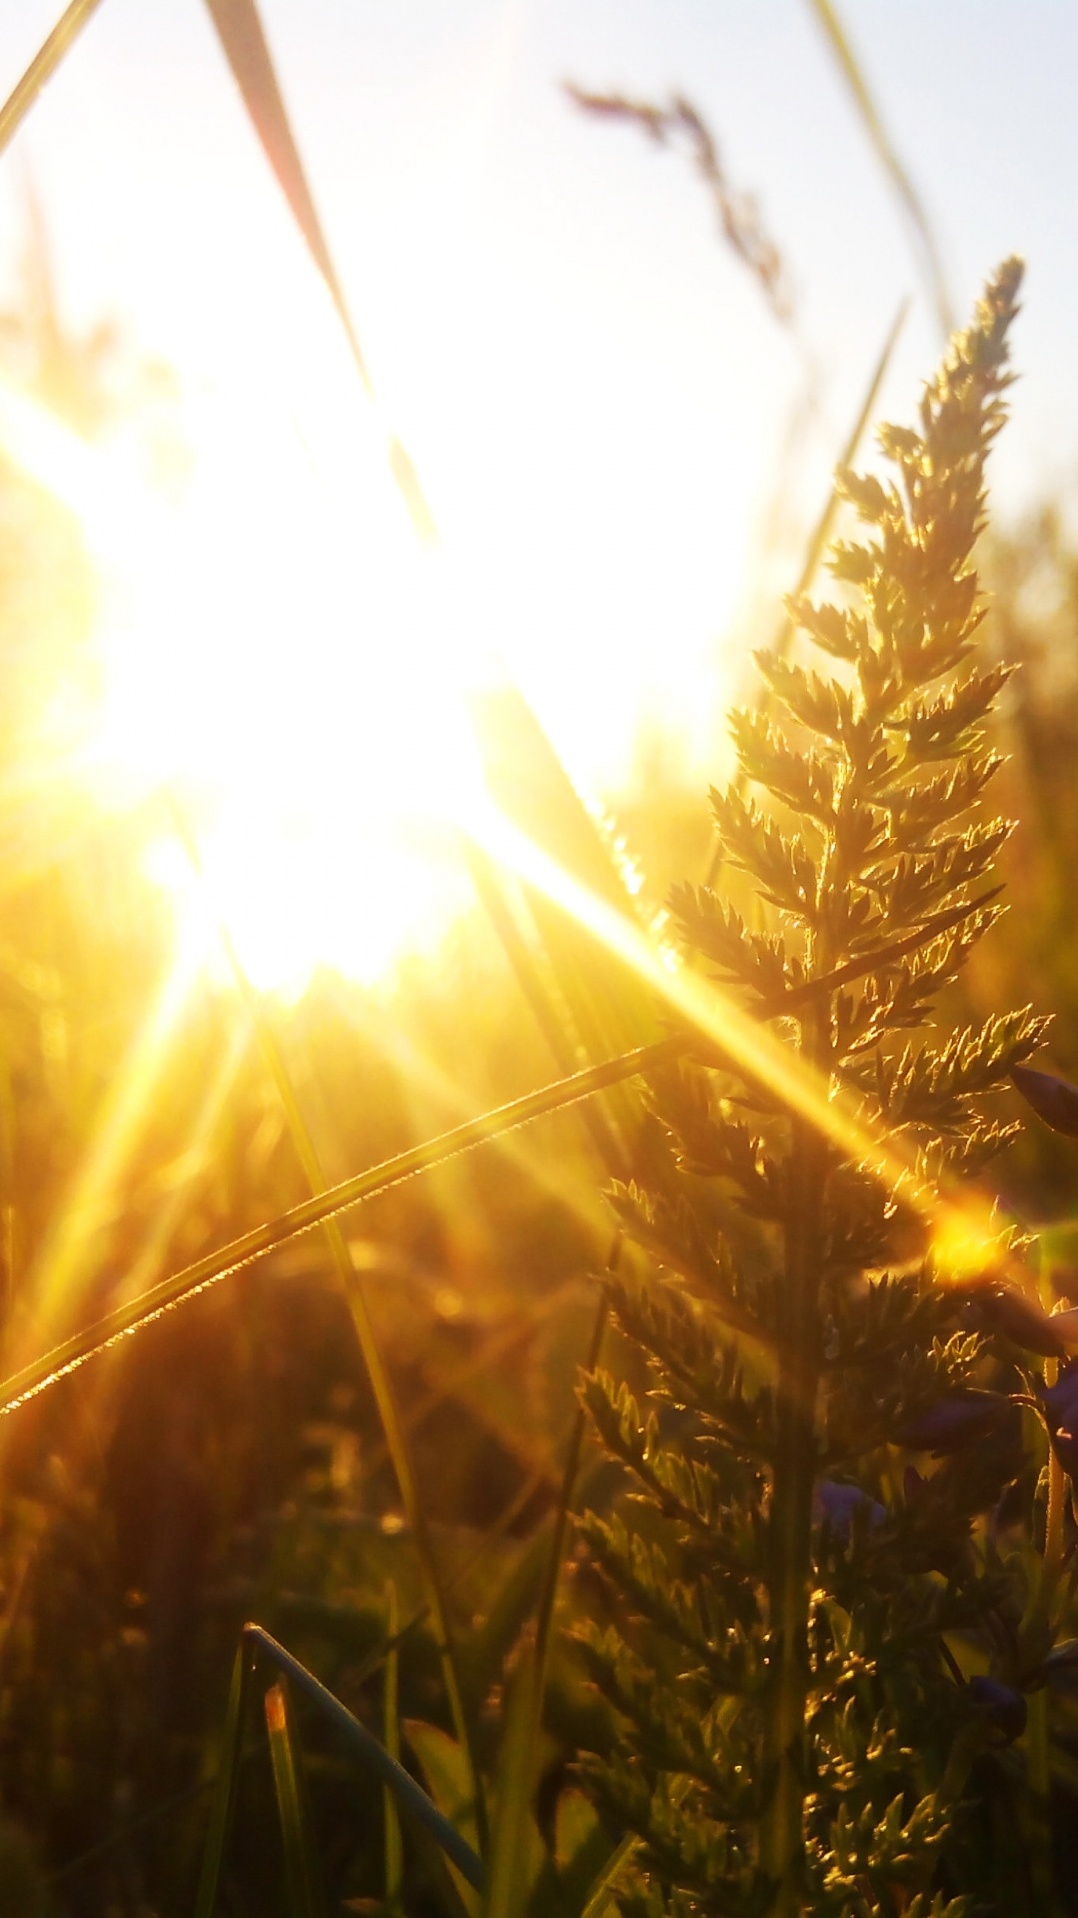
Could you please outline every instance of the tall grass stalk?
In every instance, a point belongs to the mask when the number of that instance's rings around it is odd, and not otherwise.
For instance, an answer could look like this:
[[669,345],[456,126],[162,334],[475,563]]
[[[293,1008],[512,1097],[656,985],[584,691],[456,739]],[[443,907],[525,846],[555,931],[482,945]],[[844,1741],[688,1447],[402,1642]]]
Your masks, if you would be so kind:
[[82,30],[101,4],[101,0],[71,0],[57,25],[48,36],[0,109],[0,155],[7,148],[45,85],[59,66]]
[[[781,1034],[829,1102],[855,1091],[868,1136],[886,1134],[906,1168],[889,1192],[872,1160],[761,1074],[681,1060],[653,1075],[653,1098],[679,1167],[614,1193],[626,1231],[655,1261],[649,1281],[615,1273],[606,1287],[623,1330],[648,1362],[654,1406],[645,1416],[625,1386],[598,1372],[584,1386],[599,1438],[629,1474],[639,1508],[587,1521],[586,1535],[621,1608],[618,1628],[585,1634],[588,1664],[616,1714],[616,1746],[591,1772],[598,1802],[640,1842],[635,1885],[618,1896],[625,1913],[829,1914],[958,1913],[951,1828],[974,1761],[996,1741],[1019,1734],[1055,1628],[1062,1482],[1051,1472],[1049,1540],[1020,1629],[1003,1625],[1023,1605],[1004,1590],[990,1515],[1015,1471],[1014,1409],[1033,1354],[1064,1351],[1007,1231],[967,1233],[929,1200],[977,1174],[1014,1133],[980,1107],[1041,1041],[1045,1024],[1026,1008],[937,1040],[918,1036],[998,910],[979,885],[1009,828],[978,810],[998,763],[982,730],[1008,671],[975,658],[984,609],[970,555],[984,518],[983,463],[1003,420],[1007,340],[1021,276],[1008,261],[924,394],[917,429],[881,429],[892,480],[843,472],[840,483],[862,529],[829,554],[844,603],[794,606],[799,631],[837,664],[826,676],[772,650],[756,657],[783,720],[752,710],[733,716],[743,782],[770,795],[770,812],[735,785],[711,796],[727,861],[751,875],[774,930],[751,933],[727,902],[706,888],[679,887],[671,903],[690,953],[766,1018],[786,994]],[[988,1675],[966,1679],[949,1638],[976,1631],[998,1647]],[[895,1452],[944,1456],[939,1470],[897,1475]],[[927,923],[939,910],[961,914],[946,930]]]
[[342,1181],[182,1269],[53,1348],[0,1383],[0,1416],[8,1414],[110,1347],[116,1341],[138,1331],[217,1282],[334,1217],[460,1155],[500,1139],[518,1127],[563,1110],[640,1074],[685,1049],[691,1041],[679,1034],[543,1086]]
[[947,338],[954,329],[955,317],[937,238],[923,201],[885,125],[873,91],[832,0],[808,0],[829,47],[847,83],[871,143],[912,228],[921,257],[925,280],[943,337]]
[[325,1905],[320,1883],[320,1863],[310,1824],[300,1750],[285,1682],[280,1679],[265,1691],[263,1703],[284,1854],[286,1884],[292,1918],[325,1918]]
[[[700,1036],[684,1031],[582,1070],[518,1098],[347,1179],[167,1277],[138,1298],[131,1299],[0,1382],[0,1418],[52,1386],[118,1341],[146,1326],[210,1286],[341,1213],[459,1155],[497,1141],[516,1128],[568,1108],[625,1081],[644,1076],[702,1043],[708,1055],[722,1050],[716,1035],[717,1023],[704,998]],[[918,914],[918,929],[845,963],[835,974],[816,979],[797,978],[761,1000],[759,1009],[771,1018],[801,1007],[930,940],[991,909],[992,893],[983,894],[938,914]],[[870,1132],[862,1133],[867,1148],[873,1143]]]

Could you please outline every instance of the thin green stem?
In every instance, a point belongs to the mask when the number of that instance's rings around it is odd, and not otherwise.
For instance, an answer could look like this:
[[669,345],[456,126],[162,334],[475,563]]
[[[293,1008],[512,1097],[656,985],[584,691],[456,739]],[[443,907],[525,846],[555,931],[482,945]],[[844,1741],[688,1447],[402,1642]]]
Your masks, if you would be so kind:
[[[771,1649],[771,1678],[764,1743],[765,1765],[774,1783],[761,1832],[761,1867],[775,1882],[774,1918],[794,1918],[803,1908],[804,1882],[805,1721],[810,1676],[808,1642],[811,1560],[812,1503],[818,1456],[817,1403],[819,1384],[819,1289],[828,1147],[820,1132],[799,1118],[792,1124],[785,1240],[784,1342],[780,1350],[776,1410],[776,1443],[768,1533],[768,1591]],[[820,1071],[827,1072],[831,1054],[830,1001],[816,1001],[802,1019],[801,1052]],[[835,962],[828,937],[819,929],[811,940],[810,972],[827,974]],[[836,848],[832,848],[829,875],[820,882],[820,910],[825,924],[827,890],[843,882]]]
[[794,1918],[802,1909],[803,1884],[804,1728],[809,1677],[808,1630],[812,1504],[816,1459],[816,1401],[818,1382],[816,1323],[819,1264],[819,1198],[825,1167],[825,1149],[819,1136],[799,1121],[794,1129],[790,1167],[790,1214],[787,1229],[785,1306],[788,1335],[782,1349],[778,1375],[776,1448],[770,1518],[768,1579],[772,1668],[765,1741],[765,1765],[773,1783],[761,1834],[761,1866],[776,1884],[774,1918]]
[[[389,1580],[386,1589],[386,1630],[391,1649],[387,1655],[384,1678],[383,1715],[383,1736],[386,1750],[395,1762],[401,1763],[399,1701],[399,1655],[396,1642],[400,1627],[398,1599],[395,1585]],[[403,1847],[399,1812],[393,1792],[386,1785],[384,1794],[385,1901],[388,1912],[395,1913],[400,1911],[403,1881]]]

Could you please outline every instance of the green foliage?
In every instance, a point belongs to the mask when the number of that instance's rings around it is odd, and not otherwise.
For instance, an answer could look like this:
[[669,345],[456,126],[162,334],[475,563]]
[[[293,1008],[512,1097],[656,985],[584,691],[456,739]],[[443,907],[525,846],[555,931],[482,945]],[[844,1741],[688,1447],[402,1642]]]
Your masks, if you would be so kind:
[[[843,471],[839,481],[861,531],[830,551],[841,604],[797,602],[800,631],[838,663],[829,678],[776,654],[758,659],[777,713],[739,712],[732,725],[742,774],[767,800],[731,788],[711,796],[726,865],[745,870],[772,917],[755,929],[710,890],[678,887],[671,903],[689,954],[765,1019],[794,993],[779,1030],[827,1089],[856,1093],[867,1125],[895,1140],[921,1183],[914,1206],[753,1082],[687,1060],[652,1076],[653,1104],[677,1159],[613,1197],[627,1232],[653,1259],[647,1280],[610,1279],[607,1291],[621,1328],[647,1360],[650,1407],[600,1371],[583,1388],[597,1435],[628,1477],[633,1499],[617,1516],[584,1523],[592,1556],[617,1599],[617,1624],[583,1634],[584,1656],[620,1727],[615,1748],[588,1768],[598,1804],[640,1841],[634,1887],[618,1895],[625,1913],[952,1914],[967,1909],[954,1878],[952,1828],[972,1763],[1024,1717],[1021,1661],[1004,1653],[1020,1611],[986,1521],[1019,1468],[1016,1410],[998,1383],[1007,1330],[998,1314],[973,1332],[960,1322],[969,1298],[933,1237],[933,1211],[962,1205],[954,1181],[977,1170],[1013,1136],[982,1104],[1041,1042],[1045,1023],[1026,1008],[933,1038],[934,1009],[996,917],[988,902],[939,928],[932,916],[968,904],[1011,829],[979,811],[999,763],[984,730],[1009,669],[976,657],[984,610],[970,553],[984,522],[983,462],[1003,420],[1007,330],[1015,308],[1021,268],[1006,263],[923,395],[917,429],[882,429],[890,480]],[[945,1636],[976,1631],[996,1645],[995,1677],[967,1683]],[[1016,1252],[1003,1230],[980,1250],[982,1272],[1021,1278]],[[898,1470],[903,1449],[943,1459],[925,1472]]]

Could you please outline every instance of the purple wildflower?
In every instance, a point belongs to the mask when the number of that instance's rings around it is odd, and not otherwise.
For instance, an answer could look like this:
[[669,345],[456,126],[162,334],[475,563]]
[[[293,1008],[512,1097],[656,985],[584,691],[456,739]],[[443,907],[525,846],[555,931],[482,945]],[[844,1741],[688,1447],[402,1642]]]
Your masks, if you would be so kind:
[[886,1509],[857,1486],[825,1479],[818,1482],[815,1489],[815,1501],[819,1515],[829,1527],[833,1535],[842,1542],[847,1542],[858,1513],[865,1515],[870,1526],[880,1525],[886,1517]]
[[895,1434],[896,1442],[913,1451],[927,1451],[936,1456],[946,1455],[997,1431],[1010,1415],[1010,1402],[998,1394],[972,1388],[963,1388],[955,1391],[922,1412],[906,1420]]
[[1018,1065],[1012,1069],[1010,1076],[1017,1089],[1036,1114],[1055,1131],[1071,1136],[1078,1136],[1078,1088],[1056,1076]]

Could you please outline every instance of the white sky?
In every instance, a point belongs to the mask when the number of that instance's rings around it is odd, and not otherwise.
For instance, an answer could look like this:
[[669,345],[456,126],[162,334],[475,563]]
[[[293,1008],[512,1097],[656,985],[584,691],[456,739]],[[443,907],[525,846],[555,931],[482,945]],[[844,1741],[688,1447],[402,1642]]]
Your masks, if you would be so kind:
[[[811,519],[900,297],[917,297],[884,399],[889,415],[907,417],[939,346],[906,228],[805,0],[261,0],[262,11],[297,137],[386,417],[409,445],[482,622],[503,635],[510,660],[572,766],[599,780],[618,766],[639,711],[687,726],[700,746],[722,674],[723,641],[746,616],[747,574],[809,358],[821,369],[820,410],[798,445],[792,494],[802,527]],[[106,0],[0,168],[0,283],[14,284],[27,167],[44,206],[63,306],[77,324],[116,315],[142,351],[168,359],[200,391],[243,396],[241,411],[298,422],[312,441],[335,427],[360,439],[366,429],[331,317],[244,115],[201,0]],[[1027,306],[1014,343],[1022,381],[993,472],[997,498],[1011,512],[1073,481],[1078,470],[1078,388],[1073,337],[1078,294],[1078,7],[1051,0],[842,0],[841,11],[894,139],[934,218],[960,318],[990,267],[1013,249],[1028,257]],[[680,88],[708,118],[733,184],[757,195],[766,227],[786,255],[799,300],[801,347],[795,351],[722,241],[688,160],[570,109],[558,87],[561,79],[656,99]],[[6,92],[59,13],[59,0],[23,0],[0,17],[0,90]],[[793,583],[796,543],[769,588]]]

